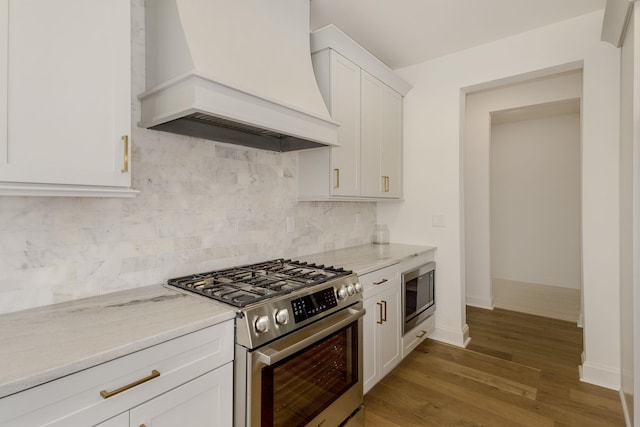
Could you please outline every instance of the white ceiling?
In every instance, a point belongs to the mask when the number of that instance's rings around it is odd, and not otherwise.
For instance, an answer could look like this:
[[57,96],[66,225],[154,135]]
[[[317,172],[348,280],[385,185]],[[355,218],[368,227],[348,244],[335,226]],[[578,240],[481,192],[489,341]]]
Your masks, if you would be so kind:
[[399,68],[530,30],[605,8],[606,0],[311,0],[311,30],[333,23],[393,69]]

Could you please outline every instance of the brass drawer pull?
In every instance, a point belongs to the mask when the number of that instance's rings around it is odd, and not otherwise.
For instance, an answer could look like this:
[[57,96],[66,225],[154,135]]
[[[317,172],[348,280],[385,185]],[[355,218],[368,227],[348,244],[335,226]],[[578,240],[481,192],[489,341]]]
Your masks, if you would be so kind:
[[373,285],[379,285],[384,283],[388,281],[388,279],[382,279],[382,280],[377,282],[373,282]]
[[122,173],[127,173],[129,169],[129,135],[125,135],[120,138],[123,140],[124,152],[124,160],[123,167],[121,170]]
[[124,386],[110,392],[105,390],[100,391],[100,395],[105,399],[109,398],[120,393],[135,387],[141,384],[151,380],[160,376],[160,372],[154,369],[150,375],[146,377]]
[[340,170],[336,168],[335,170],[334,168],[335,178],[335,183],[334,188],[339,188],[340,186]]
[[383,300],[382,301],[383,305],[384,303],[384,313],[382,321],[385,322],[387,321],[387,301]]
[[421,338],[425,336],[427,332],[428,331],[424,331],[424,329],[418,336],[417,334],[417,338]]
[[379,306],[380,310],[380,320],[376,321],[377,324],[382,324],[383,322],[383,309],[382,304],[381,302],[377,302],[379,303],[375,303]]

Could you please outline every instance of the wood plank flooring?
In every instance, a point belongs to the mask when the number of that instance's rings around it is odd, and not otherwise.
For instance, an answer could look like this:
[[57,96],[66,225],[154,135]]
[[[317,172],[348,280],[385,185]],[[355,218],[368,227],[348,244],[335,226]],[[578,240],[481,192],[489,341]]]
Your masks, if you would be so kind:
[[625,426],[618,392],[579,381],[578,367],[582,350],[582,330],[569,322],[500,309],[490,310],[467,307],[467,319],[472,340],[466,350],[427,339],[365,396],[365,423],[366,427],[389,426],[579,426]]
[[574,322],[578,321],[581,308],[581,293],[579,289],[574,289],[501,279],[492,278],[492,296],[495,307],[520,312]]

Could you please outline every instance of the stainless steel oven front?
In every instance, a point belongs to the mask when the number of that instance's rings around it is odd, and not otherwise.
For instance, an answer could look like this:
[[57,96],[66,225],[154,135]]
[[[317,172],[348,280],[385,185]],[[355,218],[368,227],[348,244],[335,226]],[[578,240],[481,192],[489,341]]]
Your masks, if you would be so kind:
[[256,349],[251,350],[236,344],[235,393],[235,426],[241,426],[338,426],[358,411],[363,402],[362,371],[362,337],[364,308],[361,301],[301,329]]
[[417,324],[431,315],[435,312],[435,262],[430,262],[402,274],[402,307],[404,315],[403,328],[403,335],[410,330]]

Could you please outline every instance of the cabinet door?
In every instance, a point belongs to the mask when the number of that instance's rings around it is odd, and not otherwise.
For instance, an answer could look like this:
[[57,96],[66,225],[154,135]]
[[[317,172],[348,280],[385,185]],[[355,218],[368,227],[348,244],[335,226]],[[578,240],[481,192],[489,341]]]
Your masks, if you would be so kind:
[[123,137],[130,135],[130,2],[126,0],[0,0],[0,19],[8,24],[0,38],[0,55],[4,49],[3,61],[7,61],[0,75],[0,100],[0,182],[63,184],[130,187],[130,173],[125,165],[129,157],[129,148]]
[[381,153],[380,149],[381,145],[381,105],[382,83],[374,77],[364,71],[361,71],[361,148],[361,195],[368,197],[379,197],[382,193],[383,187],[382,176],[380,172]]
[[360,68],[336,52],[331,50],[331,94],[330,111],[332,118],[340,124],[338,131],[338,140],[340,147],[331,147],[331,194],[341,196],[358,196],[360,185],[360,80]]
[[395,281],[376,298],[383,304],[383,323],[379,325],[380,346],[379,344],[380,363],[379,366],[381,378],[388,374],[401,360],[402,356],[401,351],[401,330],[400,326],[401,318],[400,281]]
[[363,322],[363,390],[365,394],[380,380],[379,369],[379,350],[377,333],[379,324],[381,317],[379,305],[380,301],[377,297],[372,297],[364,300],[364,307],[366,312]]
[[402,194],[401,169],[402,143],[402,96],[368,73],[362,71],[361,88],[362,93],[361,118],[361,195],[368,197],[399,198]]
[[178,426],[203,427],[232,426],[233,410],[232,392],[233,388],[233,366],[231,362],[223,366],[159,396],[146,403],[130,410],[130,425],[137,427],[141,425],[148,427],[171,427]]
[[402,177],[401,173],[402,157],[402,96],[384,84],[381,89],[381,128],[380,151],[381,155],[380,164],[380,174],[382,177],[382,193],[380,197],[398,198],[402,197]]

